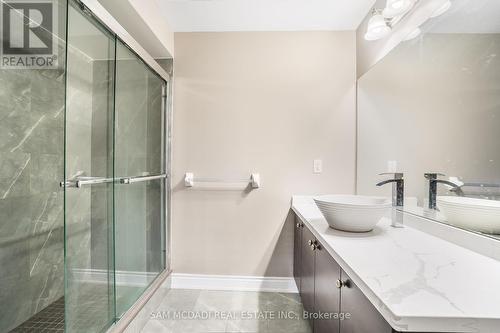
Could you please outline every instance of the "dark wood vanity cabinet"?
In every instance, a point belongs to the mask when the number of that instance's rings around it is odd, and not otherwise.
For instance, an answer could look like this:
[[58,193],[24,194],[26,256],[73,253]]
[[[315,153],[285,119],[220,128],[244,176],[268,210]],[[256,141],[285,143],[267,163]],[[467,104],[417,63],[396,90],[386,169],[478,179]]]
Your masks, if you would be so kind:
[[[300,294],[301,288],[300,270],[301,258],[301,250],[294,250],[294,263],[293,272],[295,280],[299,292]],[[294,236],[294,249],[297,249],[301,248],[302,240],[302,233],[301,231],[304,226],[304,224],[297,219],[296,218],[296,222]]]
[[314,246],[315,238],[308,228],[302,227],[300,232],[302,233],[301,238],[301,245],[299,251],[301,251],[299,268],[300,272],[300,295],[305,311],[310,312],[314,312],[314,302],[315,280],[315,252],[310,249]]
[[310,321],[313,328],[313,333],[390,333],[395,332],[378,311],[351,280],[329,253],[322,246],[307,227],[297,218],[295,227],[294,270],[295,277],[305,311],[316,315],[327,314],[349,313],[351,318],[342,320],[334,319],[316,319]]

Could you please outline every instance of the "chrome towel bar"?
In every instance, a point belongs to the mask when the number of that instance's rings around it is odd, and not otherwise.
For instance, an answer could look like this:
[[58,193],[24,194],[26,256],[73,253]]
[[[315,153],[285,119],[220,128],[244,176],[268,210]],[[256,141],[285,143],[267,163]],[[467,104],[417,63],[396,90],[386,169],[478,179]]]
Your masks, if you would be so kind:
[[259,173],[252,173],[250,178],[237,180],[230,180],[211,178],[195,178],[193,173],[186,173],[184,179],[184,183],[185,187],[193,188],[197,187],[201,188],[214,189],[245,189],[250,185],[251,189],[256,189],[261,187],[261,182]]

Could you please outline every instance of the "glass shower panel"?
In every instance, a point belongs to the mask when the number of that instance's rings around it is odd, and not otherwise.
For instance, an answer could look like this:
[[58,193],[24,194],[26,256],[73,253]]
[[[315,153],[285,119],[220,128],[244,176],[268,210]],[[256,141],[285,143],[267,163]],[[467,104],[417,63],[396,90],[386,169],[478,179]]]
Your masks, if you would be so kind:
[[115,217],[116,275],[117,279],[116,290],[117,303],[116,307],[117,317],[121,316],[138,298],[165,267],[164,248],[164,220],[165,184],[163,159],[164,155],[163,136],[163,112],[165,83],[155,74],[132,52],[118,40],[117,45],[115,106],[115,177],[122,179],[121,185],[115,185]]
[[113,225],[113,133],[115,45],[115,37],[101,26],[93,17],[78,6],[74,1],[70,1],[68,16],[67,80],[66,95],[65,218],[66,284],[65,300],[66,316],[66,332],[102,332],[114,322],[115,316]]

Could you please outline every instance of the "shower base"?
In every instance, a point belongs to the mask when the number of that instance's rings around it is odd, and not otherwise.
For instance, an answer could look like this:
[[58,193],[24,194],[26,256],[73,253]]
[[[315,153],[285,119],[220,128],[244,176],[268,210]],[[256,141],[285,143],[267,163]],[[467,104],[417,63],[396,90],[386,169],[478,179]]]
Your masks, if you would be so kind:
[[54,333],[59,332],[64,333],[64,316],[65,312],[64,297],[62,297],[56,301],[11,331],[10,333],[32,333],[45,332]]

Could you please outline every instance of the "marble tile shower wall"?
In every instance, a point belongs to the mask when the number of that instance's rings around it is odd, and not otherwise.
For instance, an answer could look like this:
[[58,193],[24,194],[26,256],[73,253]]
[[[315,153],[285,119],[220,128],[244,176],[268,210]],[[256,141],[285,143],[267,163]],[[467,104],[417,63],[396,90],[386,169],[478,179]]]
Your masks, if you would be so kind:
[[63,295],[63,193],[58,184],[63,177],[64,157],[64,70],[19,70],[5,69],[0,71],[0,265],[0,333],[13,328]]

